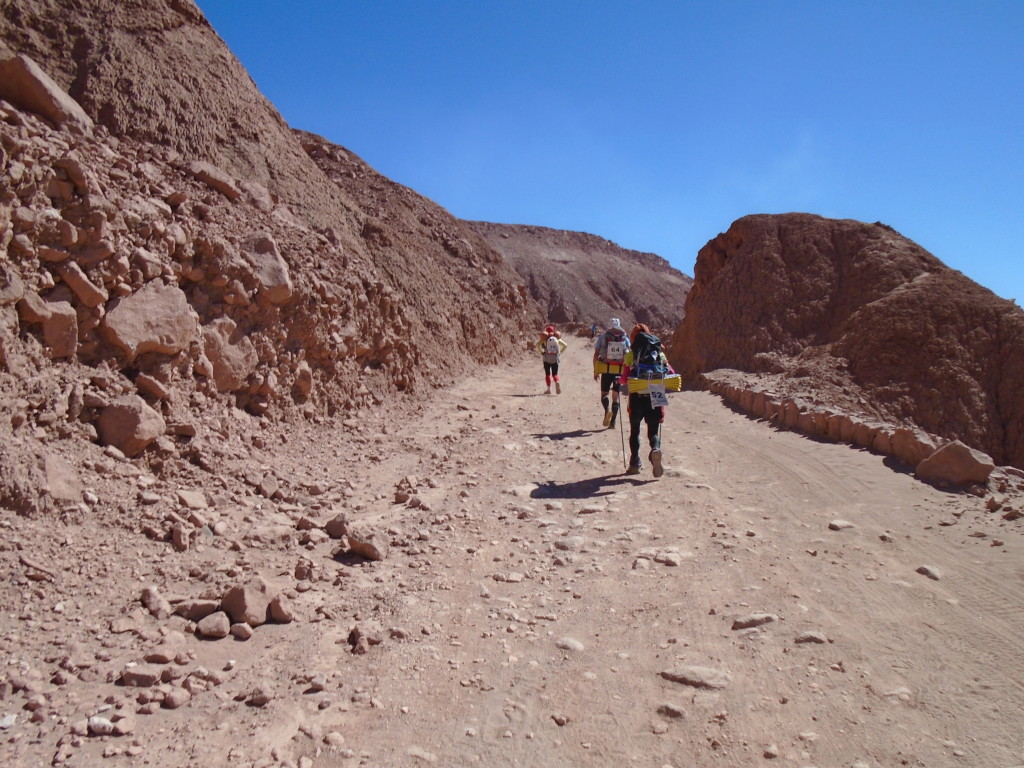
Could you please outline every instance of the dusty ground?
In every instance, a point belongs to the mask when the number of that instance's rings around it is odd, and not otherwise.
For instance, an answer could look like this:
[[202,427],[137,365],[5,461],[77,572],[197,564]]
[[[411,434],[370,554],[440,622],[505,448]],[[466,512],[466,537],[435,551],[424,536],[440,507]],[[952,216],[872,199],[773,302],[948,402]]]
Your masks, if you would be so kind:
[[[843,445],[821,443],[750,420],[703,392],[673,394],[664,433],[666,474],[624,477],[620,433],[600,428],[600,407],[583,342],[572,338],[563,365],[563,394],[546,396],[538,357],[469,377],[425,402],[421,413],[400,418],[368,417],[358,429],[320,426],[247,455],[254,471],[271,466],[320,483],[315,494],[285,503],[197,474],[211,505],[203,514],[226,525],[183,553],[138,532],[143,506],[127,493],[116,517],[33,521],[0,511],[5,573],[0,633],[7,682],[0,700],[0,763],[13,766],[64,765],[551,766],[881,766],[1018,766],[1024,764],[1024,666],[1019,648],[1024,612],[1021,521],[1006,521],[975,495],[942,492],[884,464],[882,457]],[[199,641],[181,617],[158,619],[141,609],[139,593],[152,583],[173,602],[258,572],[290,595],[296,621],[257,627],[250,640]],[[113,684],[122,669],[178,631],[184,634],[177,675],[217,671],[213,684],[177,708],[136,715],[144,691]],[[301,545],[303,518],[321,525],[339,511],[390,540],[390,552],[377,562],[335,552],[338,544],[318,536]],[[75,736],[75,725],[92,715],[129,718],[126,736]],[[98,495],[116,493],[120,475],[164,499],[187,486],[120,471]],[[377,643],[357,655],[349,638],[354,627]],[[394,503],[396,489],[411,488],[422,507]],[[55,579],[23,566],[20,557],[45,566]],[[111,631],[125,617],[134,617],[134,631]]]

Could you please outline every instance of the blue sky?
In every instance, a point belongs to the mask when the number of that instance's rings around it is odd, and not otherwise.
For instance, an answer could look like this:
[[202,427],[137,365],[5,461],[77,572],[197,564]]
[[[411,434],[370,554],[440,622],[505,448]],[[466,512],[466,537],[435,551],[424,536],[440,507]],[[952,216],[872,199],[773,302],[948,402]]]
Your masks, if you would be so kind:
[[744,214],[804,211],[831,217],[884,222],[998,295],[1024,303],[1024,0],[858,0],[570,0],[296,0],[196,0],[210,22],[291,126],[309,130],[352,150],[382,174],[425,195],[461,218],[536,225],[594,233],[632,249],[657,253],[691,276],[698,249]]

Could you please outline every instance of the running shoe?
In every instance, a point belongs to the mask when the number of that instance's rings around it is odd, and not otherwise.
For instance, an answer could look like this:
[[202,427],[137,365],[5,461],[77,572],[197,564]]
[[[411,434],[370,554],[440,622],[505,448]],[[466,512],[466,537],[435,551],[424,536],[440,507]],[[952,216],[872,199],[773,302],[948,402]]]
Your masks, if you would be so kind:
[[662,453],[660,449],[653,449],[648,456],[652,466],[652,473],[655,478],[662,477],[664,470],[662,463]]

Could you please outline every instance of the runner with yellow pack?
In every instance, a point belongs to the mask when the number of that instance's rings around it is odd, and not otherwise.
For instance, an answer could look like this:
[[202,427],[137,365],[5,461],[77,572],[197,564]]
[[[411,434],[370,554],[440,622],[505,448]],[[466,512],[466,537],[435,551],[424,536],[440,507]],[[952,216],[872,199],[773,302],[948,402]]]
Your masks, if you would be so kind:
[[594,366],[594,381],[600,380],[601,402],[604,410],[603,427],[614,428],[619,410],[619,388],[618,379],[622,372],[626,354],[629,349],[629,342],[618,318],[611,318],[607,330],[599,336],[595,343],[593,362]]
[[625,357],[619,383],[628,393],[628,409],[630,425],[629,445],[630,458],[626,474],[638,474],[642,468],[639,452],[640,442],[640,425],[646,422],[648,439],[650,446],[649,459],[651,463],[653,476],[658,479],[663,473],[661,442],[661,427],[668,402],[666,392],[670,390],[677,391],[681,389],[681,377],[673,371],[663,352],[660,339],[651,333],[649,327],[639,323],[632,331],[630,348]]

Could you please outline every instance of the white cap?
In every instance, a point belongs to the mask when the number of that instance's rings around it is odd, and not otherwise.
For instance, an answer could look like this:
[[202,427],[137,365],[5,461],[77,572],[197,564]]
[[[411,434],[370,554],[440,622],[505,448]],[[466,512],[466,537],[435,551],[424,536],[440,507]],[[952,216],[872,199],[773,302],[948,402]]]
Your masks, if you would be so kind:
[[609,328],[621,329],[620,319],[612,317],[610,321]]

